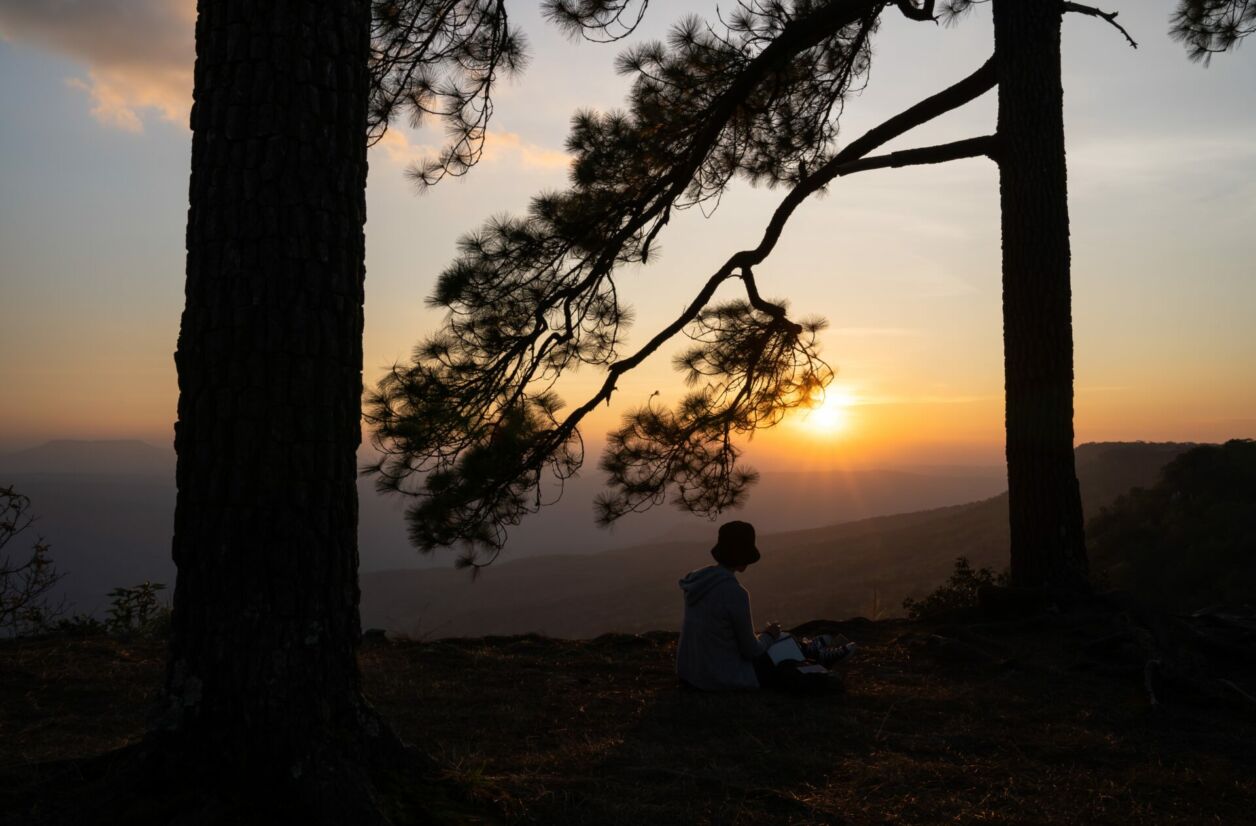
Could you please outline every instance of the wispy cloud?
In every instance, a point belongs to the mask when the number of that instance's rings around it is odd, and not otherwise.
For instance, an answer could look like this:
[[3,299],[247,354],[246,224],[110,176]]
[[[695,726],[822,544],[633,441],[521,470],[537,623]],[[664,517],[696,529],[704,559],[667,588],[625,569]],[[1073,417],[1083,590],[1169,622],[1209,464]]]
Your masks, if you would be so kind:
[[[105,126],[142,133],[147,116],[186,125],[191,102],[194,56],[195,0],[0,0],[0,38],[54,52],[83,65],[84,74],[66,79],[69,86],[85,93],[90,98],[92,115]],[[491,164],[500,163],[524,169],[563,169],[571,163],[567,153],[529,142],[514,132],[491,130],[482,161]],[[414,142],[403,130],[390,130],[378,146],[389,161],[406,167],[436,155],[438,147]]]
[[105,125],[135,132],[143,131],[144,115],[153,114],[165,121],[186,124],[191,100],[195,15],[195,0],[0,0],[0,37],[12,42],[28,44],[57,53],[85,65],[86,74],[68,79],[69,85],[90,95],[93,116]]
[[435,154],[437,150],[433,147],[421,144],[413,143],[402,130],[392,128],[387,131],[376,145],[376,149],[383,152],[389,161],[399,166],[408,167],[419,163]]
[[[486,139],[481,163],[510,165],[517,168],[539,170],[563,169],[570,165],[571,157],[565,153],[526,141],[517,133],[506,131],[490,130]],[[386,133],[377,146],[392,163],[406,167],[421,163],[436,156],[439,151],[438,147],[413,141],[404,130],[393,128]]]
[[516,163],[524,168],[537,169],[562,169],[568,167],[573,159],[564,152],[524,141],[518,134],[511,132],[490,132],[485,147],[485,160],[492,162],[499,161]]

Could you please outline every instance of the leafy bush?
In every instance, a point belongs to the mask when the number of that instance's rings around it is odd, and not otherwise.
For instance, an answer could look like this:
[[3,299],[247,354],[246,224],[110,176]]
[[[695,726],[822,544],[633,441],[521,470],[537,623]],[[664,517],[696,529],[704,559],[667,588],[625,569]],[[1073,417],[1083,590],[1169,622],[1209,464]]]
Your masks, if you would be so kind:
[[906,598],[902,604],[911,620],[934,618],[977,606],[977,592],[982,586],[1007,584],[1007,573],[996,574],[988,568],[973,569],[967,557],[961,556],[956,559],[954,569],[947,581],[921,600]]
[[60,618],[49,629],[53,634],[70,637],[83,637],[103,635],[108,632],[106,625],[96,618],[88,614],[76,613],[66,617]]
[[162,583],[154,583],[147,580],[140,584],[129,588],[115,588],[109,593],[110,604],[105,625],[110,634],[122,636],[158,636],[164,633],[168,625],[169,609],[158,601],[157,593],[167,587]]
[[14,557],[4,551],[9,543],[30,528],[34,521],[30,511],[30,499],[10,487],[0,487],[0,626],[13,636],[21,636],[46,630],[62,612],[62,606],[50,603],[51,590],[64,575],[58,572],[50,554],[50,547],[41,537],[34,541],[29,552]]
[[1164,467],[1160,480],[1150,489],[1135,488],[1093,518],[1087,527],[1093,571],[1117,588],[1127,589],[1158,606],[1172,610],[1191,610],[1215,603],[1256,601],[1256,440],[1233,440],[1223,445],[1204,445],[1183,453]]

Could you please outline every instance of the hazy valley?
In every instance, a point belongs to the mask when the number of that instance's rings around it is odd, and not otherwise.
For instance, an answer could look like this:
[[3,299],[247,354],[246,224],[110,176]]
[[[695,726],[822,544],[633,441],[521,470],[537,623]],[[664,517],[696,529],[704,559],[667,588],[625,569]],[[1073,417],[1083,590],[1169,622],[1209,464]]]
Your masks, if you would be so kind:
[[[566,637],[675,628],[680,614],[675,580],[689,569],[707,564],[714,526],[665,506],[629,518],[609,532],[594,526],[591,504],[599,480],[575,479],[560,502],[516,528],[502,557],[473,581],[468,572],[452,569],[452,552],[423,557],[407,544],[401,501],[376,495],[369,480],[359,480],[363,625],[423,637],[539,632]],[[896,615],[905,596],[920,594],[945,578],[956,556],[967,555],[975,564],[1004,567],[1008,540],[1002,469],[973,467],[815,473],[765,473],[745,508],[729,515],[756,523],[766,560],[744,575],[761,618],[795,622],[817,617]],[[0,457],[0,484],[11,484],[31,498],[39,520],[34,529],[53,545],[53,556],[66,574],[60,592],[78,611],[100,612],[110,589],[148,579],[173,585],[174,569],[169,552],[175,494],[173,453],[142,442],[58,442]],[[1152,484],[1160,467],[1187,446],[1181,444],[1088,444],[1078,448],[1078,472],[1088,515],[1133,486]]]

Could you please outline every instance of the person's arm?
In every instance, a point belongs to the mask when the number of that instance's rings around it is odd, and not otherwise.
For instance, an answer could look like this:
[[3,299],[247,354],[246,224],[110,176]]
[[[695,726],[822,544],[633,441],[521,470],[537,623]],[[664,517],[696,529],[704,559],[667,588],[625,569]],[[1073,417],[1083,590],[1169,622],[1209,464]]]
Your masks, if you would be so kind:
[[733,629],[741,657],[746,660],[753,660],[765,651],[768,644],[757,637],[754,628],[748,592],[738,585],[729,604]]

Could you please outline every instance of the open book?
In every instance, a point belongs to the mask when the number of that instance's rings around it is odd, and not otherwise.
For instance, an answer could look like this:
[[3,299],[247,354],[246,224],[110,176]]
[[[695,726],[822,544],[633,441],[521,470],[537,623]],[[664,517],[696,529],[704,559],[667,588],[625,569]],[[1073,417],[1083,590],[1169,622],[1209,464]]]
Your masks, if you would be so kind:
[[766,652],[774,665],[787,661],[802,661],[806,658],[797,639],[787,633],[783,633],[775,640],[770,642]]
[[805,650],[797,638],[788,633],[782,633],[778,638],[773,639],[765,633],[760,638],[767,647],[766,652],[774,666],[786,662],[807,663],[796,668],[801,673],[828,673],[828,667],[850,655],[855,650],[855,644],[841,635],[822,634],[812,639]]

